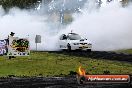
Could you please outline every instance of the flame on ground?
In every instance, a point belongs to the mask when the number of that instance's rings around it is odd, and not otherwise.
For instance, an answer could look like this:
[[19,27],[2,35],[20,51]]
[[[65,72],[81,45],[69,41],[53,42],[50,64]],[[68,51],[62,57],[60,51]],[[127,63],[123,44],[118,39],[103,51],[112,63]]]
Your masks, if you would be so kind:
[[79,75],[84,76],[86,75],[86,73],[84,69],[83,70],[82,66],[79,66],[78,73]]

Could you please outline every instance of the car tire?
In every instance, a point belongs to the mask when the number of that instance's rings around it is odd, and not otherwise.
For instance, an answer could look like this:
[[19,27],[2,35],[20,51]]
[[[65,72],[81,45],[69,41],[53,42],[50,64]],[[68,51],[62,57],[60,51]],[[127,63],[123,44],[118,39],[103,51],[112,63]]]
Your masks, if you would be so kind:
[[87,52],[91,52],[91,49],[87,49]]
[[67,50],[70,51],[71,51],[71,47],[69,43],[67,45]]

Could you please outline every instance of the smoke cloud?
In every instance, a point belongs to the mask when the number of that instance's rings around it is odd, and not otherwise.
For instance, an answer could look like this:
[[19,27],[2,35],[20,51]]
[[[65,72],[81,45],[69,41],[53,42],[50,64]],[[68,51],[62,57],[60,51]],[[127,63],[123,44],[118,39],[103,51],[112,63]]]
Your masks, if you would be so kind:
[[86,3],[85,9],[82,12],[81,16],[75,16],[75,20],[76,19],[66,30],[68,33],[72,28],[74,31],[75,32],[80,33],[80,34],[85,36],[86,37],[90,40],[92,41],[93,45],[93,50],[107,50],[107,51],[111,50],[128,49],[132,48],[132,20],[131,15],[132,17],[132,10],[131,12],[132,7],[131,5],[127,7],[123,8],[120,4],[119,2],[112,2],[108,4],[107,4],[99,9],[97,9],[90,11],[92,10],[86,7],[88,7]]
[[[38,50],[50,50],[55,49],[54,46],[55,45],[54,42],[55,39],[52,40],[52,36],[53,37],[55,38],[54,33],[51,33],[56,31],[49,28],[50,26],[51,25],[47,23],[47,19],[45,15],[43,16],[36,13],[38,12],[33,11],[21,10],[17,8],[12,8],[9,12],[8,14],[4,14],[4,13],[0,15],[0,39],[4,39],[7,38],[10,33],[10,32],[14,32],[16,37],[18,37],[25,38],[25,37],[29,38],[30,42],[30,46],[32,50],[35,50],[36,45],[35,44],[35,36],[37,35],[41,35],[42,37],[42,43],[40,44],[38,44]],[[1,13],[3,11],[2,7],[1,9]],[[52,45],[53,43],[53,47]]]
[[28,37],[30,41],[30,45],[32,50],[35,50],[35,35],[41,35],[42,37],[42,43],[38,45],[38,50],[44,51],[51,50],[49,51],[59,50],[58,46],[58,42],[59,36],[63,33],[67,33],[71,31],[78,33],[85,37],[93,43],[93,50],[112,50],[125,49],[132,48],[132,24],[132,17],[131,19],[132,13],[132,7],[130,4],[128,7],[122,8],[120,4],[116,2],[110,3],[100,8],[91,10],[89,7],[89,2],[88,1],[85,5],[84,9],[81,10],[81,13],[76,13],[72,16],[74,16],[74,21],[69,25],[65,28],[61,29],[59,27],[60,24],[56,22],[52,23],[53,22],[49,22],[49,18],[48,15],[43,14],[43,15],[38,12],[39,11],[29,10],[21,10],[17,8],[12,8],[7,15],[5,13],[2,7],[0,7],[0,39],[5,39],[10,33],[11,32],[16,32],[15,36],[20,37]]

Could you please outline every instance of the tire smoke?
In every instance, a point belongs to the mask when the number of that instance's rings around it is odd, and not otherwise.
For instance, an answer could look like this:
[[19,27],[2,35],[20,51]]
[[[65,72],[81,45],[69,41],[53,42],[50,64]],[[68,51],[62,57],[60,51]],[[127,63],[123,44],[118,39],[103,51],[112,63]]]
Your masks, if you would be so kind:
[[[104,51],[104,50],[107,51],[123,49],[131,49],[132,47],[132,20],[131,15],[132,17],[132,10],[131,12],[132,6],[130,5],[127,7],[123,8],[119,2],[111,2],[105,6],[98,8],[100,9],[95,9],[91,11],[91,8],[90,10],[88,6],[86,3],[85,9],[82,10],[82,14],[78,16],[79,15],[75,15],[75,21],[65,29],[65,32],[70,32],[70,30],[74,30],[73,31],[80,34],[84,36],[89,40],[92,41],[93,45],[93,50]],[[64,31],[61,32],[64,33]]]
[[39,12],[38,11],[30,10],[31,11],[25,10],[21,10],[17,8],[14,8],[10,9],[9,13],[7,15],[4,11],[2,7],[0,7],[0,39],[5,39],[10,33],[11,32],[16,32],[15,36],[20,37],[28,37],[30,41],[31,50],[35,50],[35,35],[41,35],[42,37],[42,43],[38,45],[38,50],[43,51],[54,51],[59,50],[58,45],[58,40],[60,35],[66,33],[71,32],[72,29],[74,33],[75,32],[78,33],[85,37],[93,43],[93,50],[106,50],[106,51],[122,49],[128,49],[132,48],[132,16],[132,10],[131,12],[132,6],[130,5],[124,8],[118,3],[117,2],[113,2],[97,9],[95,8],[89,9],[89,3],[85,3],[84,9],[82,9],[80,13],[76,13],[72,16],[74,16],[74,21],[69,25],[66,28],[60,29],[58,27],[60,24],[56,22],[49,22],[47,14],[45,15],[39,14]]

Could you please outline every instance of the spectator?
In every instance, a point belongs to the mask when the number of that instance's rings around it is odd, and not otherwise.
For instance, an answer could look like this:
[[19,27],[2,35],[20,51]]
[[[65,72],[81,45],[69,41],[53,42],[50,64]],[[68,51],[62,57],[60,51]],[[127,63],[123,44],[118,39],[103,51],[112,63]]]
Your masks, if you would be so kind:
[[[13,32],[12,31],[8,37],[7,41],[8,47],[10,43],[9,38],[9,37],[13,37],[10,39],[13,39],[15,33]],[[16,57],[13,56],[9,56],[9,59],[14,58]]]

